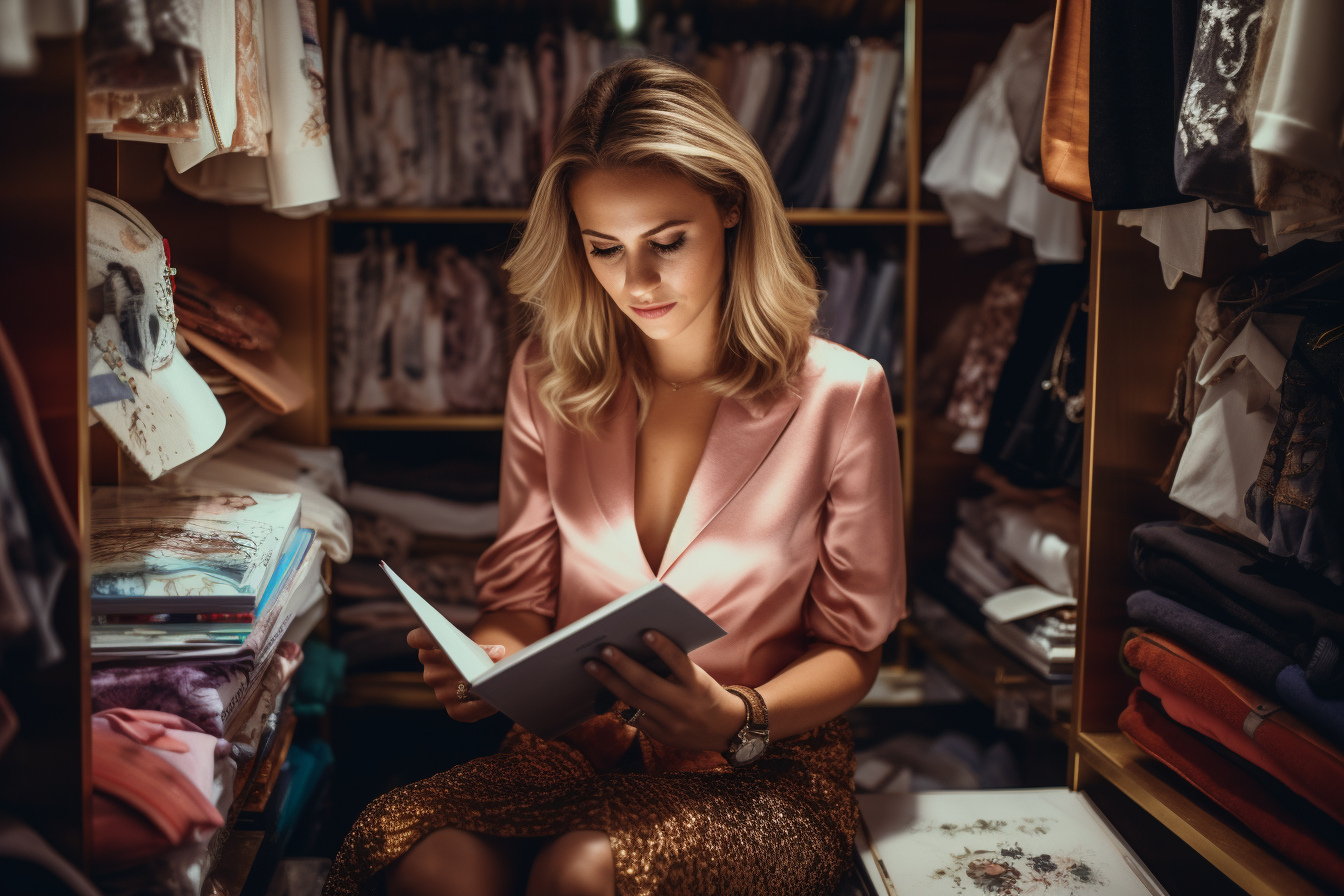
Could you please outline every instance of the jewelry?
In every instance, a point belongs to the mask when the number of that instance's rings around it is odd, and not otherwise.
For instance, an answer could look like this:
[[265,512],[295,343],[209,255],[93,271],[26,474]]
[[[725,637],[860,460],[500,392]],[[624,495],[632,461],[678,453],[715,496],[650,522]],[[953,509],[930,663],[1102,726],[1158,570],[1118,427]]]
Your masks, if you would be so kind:
[[655,374],[656,377],[671,387],[674,393],[684,386],[694,384],[707,378],[710,374],[705,374],[690,380],[679,382],[673,382],[661,376]]
[[763,699],[755,689],[739,685],[734,685],[724,688],[739,697],[746,705],[747,713],[744,725],[733,737],[727,750],[722,753],[729,765],[735,768],[744,767],[756,761],[764,753],[770,742],[768,711]]
[[620,715],[625,724],[633,726],[635,722],[645,714],[644,710],[631,707],[621,711]]
[[457,699],[462,703],[466,703],[475,702],[481,698],[469,692],[467,681],[460,681],[457,686],[456,693]]

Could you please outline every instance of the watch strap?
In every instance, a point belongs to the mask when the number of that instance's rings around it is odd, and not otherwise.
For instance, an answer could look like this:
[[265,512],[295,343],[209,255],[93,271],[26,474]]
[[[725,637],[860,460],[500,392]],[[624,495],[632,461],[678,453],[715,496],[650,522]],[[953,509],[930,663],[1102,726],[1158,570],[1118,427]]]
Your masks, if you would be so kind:
[[768,710],[763,699],[757,691],[751,687],[740,685],[726,686],[726,690],[735,694],[743,700],[747,707],[746,726],[753,728],[768,731],[769,726],[768,717]]

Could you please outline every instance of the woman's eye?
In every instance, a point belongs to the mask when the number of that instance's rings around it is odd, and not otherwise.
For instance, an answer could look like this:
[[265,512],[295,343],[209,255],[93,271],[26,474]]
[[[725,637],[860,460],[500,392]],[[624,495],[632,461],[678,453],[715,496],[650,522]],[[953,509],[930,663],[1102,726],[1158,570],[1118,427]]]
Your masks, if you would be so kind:
[[660,243],[651,241],[650,246],[657,252],[661,254],[669,254],[681,248],[685,241],[685,235],[683,234],[671,243]]
[[610,257],[616,254],[621,248],[620,244],[609,247],[601,248],[594,245],[591,249],[591,254],[597,257]]

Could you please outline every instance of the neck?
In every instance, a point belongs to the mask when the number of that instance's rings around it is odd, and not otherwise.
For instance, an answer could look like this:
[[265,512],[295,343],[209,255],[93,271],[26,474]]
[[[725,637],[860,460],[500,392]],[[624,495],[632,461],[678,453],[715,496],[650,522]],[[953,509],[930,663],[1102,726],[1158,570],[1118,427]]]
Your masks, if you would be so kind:
[[665,381],[678,384],[701,378],[714,373],[719,325],[719,304],[717,299],[707,305],[700,315],[682,332],[668,339],[659,340],[643,337],[644,344],[650,360],[654,374]]

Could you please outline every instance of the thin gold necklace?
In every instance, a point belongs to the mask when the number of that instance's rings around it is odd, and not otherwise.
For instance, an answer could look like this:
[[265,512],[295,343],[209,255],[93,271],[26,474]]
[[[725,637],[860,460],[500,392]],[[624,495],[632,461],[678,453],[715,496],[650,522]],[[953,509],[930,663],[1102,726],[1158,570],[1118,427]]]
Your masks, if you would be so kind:
[[711,376],[707,373],[695,378],[689,380],[678,382],[671,381],[655,373],[655,377],[667,384],[671,387],[674,393],[684,386],[697,383]]

